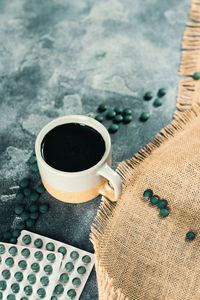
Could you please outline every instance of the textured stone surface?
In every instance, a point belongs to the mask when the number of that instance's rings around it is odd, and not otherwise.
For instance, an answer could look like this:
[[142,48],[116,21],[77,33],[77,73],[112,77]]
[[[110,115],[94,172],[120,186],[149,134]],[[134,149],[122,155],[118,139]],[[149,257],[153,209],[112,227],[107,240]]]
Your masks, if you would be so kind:
[[[0,235],[16,224],[14,213],[15,199],[11,196],[6,198],[1,195],[14,193],[9,188],[18,184],[19,180],[30,172],[26,161],[31,154],[36,136],[44,124],[59,116],[78,113],[95,116],[97,105],[104,100],[111,106],[120,105],[133,108],[133,122],[128,125],[120,125],[120,130],[112,136],[113,154],[113,164],[115,168],[120,161],[130,157],[154,137],[157,132],[171,121],[175,107],[178,83],[178,72],[180,61],[181,40],[188,14],[190,1],[186,0],[170,0],[166,1],[154,0],[118,0],[84,1],[48,0],[44,1],[34,0],[19,0],[11,1],[1,0],[0,5],[0,166]],[[41,200],[50,204],[49,213],[40,217],[34,231],[87,250],[92,251],[92,246],[88,238],[90,227],[100,202],[100,197],[90,202],[79,205],[63,204],[44,192]],[[155,94],[160,87],[166,87],[168,91],[162,106],[158,108],[152,106],[153,101],[143,101],[143,93],[148,90]],[[82,300],[97,300],[97,286],[94,270],[81,297]],[[138,119],[142,111],[150,111],[150,119],[145,123],[141,123]],[[38,177],[33,175],[33,182],[38,182]],[[104,124],[108,127],[108,121]]]

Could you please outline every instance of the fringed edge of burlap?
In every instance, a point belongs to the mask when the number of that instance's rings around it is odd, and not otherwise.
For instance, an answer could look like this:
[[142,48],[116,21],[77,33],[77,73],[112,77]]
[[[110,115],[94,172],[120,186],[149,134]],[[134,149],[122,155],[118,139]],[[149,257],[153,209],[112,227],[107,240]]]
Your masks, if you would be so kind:
[[[196,80],[192,77],[180,80],[177,102],[176,106],[177,108],[172,122],[160,131],[160,133],[156,135],[154,139],[130,159],[122,162],[117,167],[116,171],[120,176],[122,180],[123,190],[129,184],[133,170],[137,168],[152,152],[154,150],[161,146],[164,142],[174,137],[176,133],[183,129],[190,122],[200,115],[200,80]],[[91,228],[90,239],[94,246],[96,259],[95,266],[97,273],[97,277],[99,293],[99,300],[129,300],[129,298],[124,295],[122,290],[114,286],[114,280],[111,278],[101,262],[99,248],[102,236],[106,227],[111,223],[116,204],[103,197],[95,219]],[[196,23],[188,22],[184,33],[182,47],[182,57],[180,70],[179,74],[182,76],[192,76],[196,72],[200,72],[200,23]],[[192,0],[192,3],[190,11],[190,18],[196,21],[200,21],[200,0]]]
[[194,105],[200,103],[200,81],[196,80],[195,80],[192,78],[186,78],[182,80],[181,80],[179,84],[178,98],[177,99],[176,107],[178,111],[183,112],[189,109]]
[[[182,43],[182,55],[181,64],[180,68],[179,75],[184,76],[191,76],[196,72],[200,72],[200,23],[189,22],[186,24],[186,28],[184,32]],[[199,6],[199,15],[200,13],[200,5]],[[199,3],[200,4],[200,0]]]
[[96,262],[95,266],[97,271],[97,277],[99,286],[101,286],[101,294],[99,294],[99,300],[105,300],[109,299],[118,300],[129,300],[129,298],[124,296],[121,290],[122,289],[117,289],[116,291],[113,285],[113,279],[110,279],[107,273],[104,268],[100,265],[100,262]]

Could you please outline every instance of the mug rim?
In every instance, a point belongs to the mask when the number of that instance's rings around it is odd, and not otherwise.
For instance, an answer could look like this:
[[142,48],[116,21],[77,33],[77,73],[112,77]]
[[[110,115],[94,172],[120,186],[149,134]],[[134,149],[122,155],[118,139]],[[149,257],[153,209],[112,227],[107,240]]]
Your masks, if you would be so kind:
[[[54,119],[48,123],[41,129],[36,138],[35,145],[35,151],[37,159],[44,167],[48,168],[53,172],[61,175],[76,176],[80,175],[84,175],[93,171],[98,168],[105,163],[109,155],[111,147],[111,139],[109,134],[106,128],[98,121],[91,117],[90,117],[83,115],[67,115],[65,116],[59,117],[55,119]],[[98,131],[99,135],[100,133],[103,138],[105,143],[105,151],[102,157],[98,162],[98,163],[91,167],[85,170],[74,172],[61,171],[52,167],[48,164],[46,163],[41,154],[41,144],[45,135],[51,130],[56,127],[63,124],[67,124],[68,123],[76,123],[85,124],[93,128]]]

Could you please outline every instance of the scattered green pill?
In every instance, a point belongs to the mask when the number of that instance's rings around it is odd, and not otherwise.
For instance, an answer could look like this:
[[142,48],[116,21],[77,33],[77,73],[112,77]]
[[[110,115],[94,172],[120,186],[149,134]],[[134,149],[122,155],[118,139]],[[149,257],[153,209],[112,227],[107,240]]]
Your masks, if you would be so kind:
[[169,211],[165,208],[161,208],[163,209],[160,209],[160,216],[165,217],[167,217],[169,215]]
[[39,206],[39,211],[44,214],[47,213],[47,212],[49,208],[47,204],[43,204]]
[[39,261],[41,261],[43,258],[43,253],[40,251],[36,251],[34,255],[35,258]]
[[2,280],[0,282],[0,290],[2,291],[6,290],[7,286],[6,281]]
[[30,300],[26,297],[23,297],[19,300]]
[[39,272],[40,268],[39,264],[37,263],[33,263],[31,266],[32,271],[36,273]]
[[69,289],[71,290],[68,290],[67,294],[70,299],[73,299],[76,295],[76,291],[73,289]]
[[42,239],[39,238],[35,240],[34,243],[35,247],[38,248],[42,248],[43,244],[43,243]]
[[31,192],[31,189],[29,188],[25,188],[23,191],[23,192],[26,197],[30,196]]
[[99,112],[103,112],[107,110],[107,105],[104,103],[103,103],[99,105],[98,110]]
[[122,114],[123,110],[123,108],[119,106],[118,106],[114,108],[114,111],[116,112],[117,116],[118,114]]
[[34,212],[30,213],[30,218],[34,220],[37,220],[39,217],[39,213],[37,212]]
[[114,133],[118,131],[119,127],[117,124],[111,124],[109,128],[108,129],[110,133]]
[[60,275],[59,281],[65,283],[67,283],[69,281],[69,277],[67,273],[64,273]]
[[58,297],[56,296],[52,296],[50,300],[58,300]]
[[78,278],[74,278],[72,281],[72,284],[76,287],[80,286],[81,282],[82,281]]
[[15,283],[11,285],[11,289],[13,293],[18,293],[20,289],[19,284],[17,283]]
[[153,196],[153,193],[151,189],[148,189],[144,191],[143,196],[144,198],[149,199]]
[[123,121],[123,116],[119,114],[115,116],[113,120],[114,123],[119,123]]
[[37,171],[38,173],[39,169],[37,163],[35,163],[31,165],[31,170],[36,173]]
[[37,290],[37,293],[40,298],[44,298],[46,296],[46,292],[45,289],[41,288]]
[[158,90],[158,94],[157,92],[158,97],[162,97],[166,95],[167,91],[166,88],[162,88]]
[[44,277],[41,277],[40,281],[43,286],[48,286],[49,282],[49,280],[47,276],[42,276]]
[[4,254],[6,249],[5,250],[5,246],[2,244],[0,244],[0,254]]
[[24,210],[24,205],[19,204],[19,205],[16,206],[14,210],[17,215],[21,214]]
[[5,260],[6,265],[10,267],[12,267],[14,265],[14,261],[13,258],[9,257]]
[[105,118],[101,115],[96,115],[95,118],[97,121],[102,122],[104,119]]
[[25,195],[21,192],[17,192],[16,195],[16,200],[19,201],[23,200],[24,196]]
[[116,116],[116,112],[113,110],[111,110],[107,112],[106,117],[108,119],[112,119]]
[[51,265],[46,265],[44,268],[44,272],[45,270],[46,274],[51,275],[53,270],[52,266]]
[[126,115],[131,115],[132,113],[131,109],[130,108],[126,108],[124,109],[122,114],[125,116]]
[[72,251],[70,254],[71,259],[76,260],[79,258],[79,253],[76,251]]
[[132,120],[132,116],[130,115],[125,115],[123,118],[123,123],[126,124],[130,123]]
[[153,97],[153,93],[149,91],[148,93],[147,91],[144,95],[144,100],[148,101],[152,99]]
[[32,164],[36,162],[37,160],[35,155],[32,155],[29,159],[29,163]]
[[168,203],[167,202],[166,200],[160,200],[158,203],[158,208],[163,209],[161,208],[166,208]]
[[13,247],[10,247],[8,251],[10,255],[15,256],[17,255],[18,251],[16,247],[15,246],[11,246]]
[[65,269],[70,272],[74,269],[74,266],[72,262],[69,262],[65,264]]
[[23,273],[21,272],[16,272],[14,276],[14,278],[17,280],[15,281],[21,282],[23,279]]
[[24,221],[28,220],[30,216],[29,212],[27,211],[23,211],[20,215],[21,219]]
[[30,284],[35,284],[36,280],[36,278],[35,274],[29,274],[27,278],[27,280],[28,280]]
[[27,178],[22,179],[19,183],[20,187],[25,188],[29,185],[29,179]]
[[37,201],[39,198],[39,194],[35,192],[32,192],[30,195],[30,200],[33,201]]
[[56,258],[55,254],[53,253],[51,253],[47,255],[47,260],[51,262],[54,262]]
[[50,242],[46,244],[46,249],[50,251],[54,251],[55,249],[55,247],[53,243]]
[[3,236],[5,240],[9,240],[12,236],[11,232],[5,232],[3,235]]
[[14,238],[18,238],[20,236],[21,232],[19,229],[15,229],[14,231],[13,229],[12,235]]
[[200,73],[199,72],[195,72],[193,75],[193,78],[196,80],[200,79]]
[[163,100],[160,98],[156,98],[153,103],[154,106],[157,107],[161,106],[163,104]]
[[63,257],[67,252],[66,248],[61,246],[60,248],[59,246],[58,252],[63,254]]
[[187,231],[186,238],[186,239],[191,241],[195,239],[196,235],[194,232],[190,231],[188,233]]
[[22,249],[21,253],[23,257],[28,258],[30,255],[30,250],[26,248],[24,249]]
[[81,275],[85,274],[86,272],[86,268],[84,266],[80,266],[79,268],[78,266],[77,272]]
[[26,220],[26,224],[27,228],[32,228],[35,224],[35,220],[31,219],[27,219],[29,220]]
[[1,273],[3,278],[7,280],[8,279],[10,278],[11,274],[9,270],[6,269],[1,272],[3,273]]
[[19,261],[18,265],[20,269],[25,270],[27,268],[27,264],[25,260],[20,260],[22,261]]
[[31,206],[30,204],[29,211],[32,213],[39,211],[38,210],[38,206],[36,204],[32,204]]
[[42,184],[40,185],[36,188],[36,191],[40,194],[44,193],[45,191],[45,189],[43,185]]
[[64,291],[64,289],[62,285],[60,284],[59,284],[55,287],[54,291],[57,295],[61,295]]
[[24,236],[23,236],[22,240],[24,244],[28,245],[29,244],[30,244],[32,240],[31,241],[31,236],[30,235],[26,235]]
[[30,296],[32,294],[33,290],[31,286],[25,286],[24,289],[25,294],[28,296]]
[[143,122],[147,121],[148,120],[150,116],[148,112],[143,112],[140,116],[140,120]]
[[150,198],[150,204],[153,205],[157,205],[159,201],[159,197],[155,195],[151,197]]
[[91,260],[90,256],[86,255],[82,257],[82,261],[84,264],[88,264],[92,261]]
[[17,243],[17,239],[14,237],[12,237],[9,241],[10,243],[15,244]]
[[25,223],[21,221],[22,222],[19,222],[16,226],[17,229],[21,230],[25,229]]

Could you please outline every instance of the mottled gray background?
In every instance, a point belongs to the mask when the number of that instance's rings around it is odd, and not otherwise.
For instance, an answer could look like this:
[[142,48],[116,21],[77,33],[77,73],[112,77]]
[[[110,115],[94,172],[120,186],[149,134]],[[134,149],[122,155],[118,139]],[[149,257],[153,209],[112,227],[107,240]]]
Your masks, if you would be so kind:
[[[20,0],[0,0],[0,196],[0,235],[15,225],[13,210],[16,199],[7,200],[1,195],[13,193],[9,188],[17,184],[20,179],[27,175],[32,177],[35,184],[39,181],[39,175],[32,175],[26,162],[32,151],[37,133],[47,123],[57,117],[70,114],[84,114],[95,117],[96,108],[100,102],[105,101],[111,106],[120,105],[133,108],[133,122],[127,126],[122,124],[119,131],[112,136],[113,156],[113,164],[115,168],[120,161],[130,157],[154,137],[157,132],[171,121],[175,107],[181,51],[181,40],[188,14],[190,0],[169,0],[165,1],[155,0],[67,0]],[[89,241],[90,226],[96,214],[100,201],[100,197],[88,203],[77,205],[65,204],[56,200],[45,192],[41,201],[50,203],[50,212],[45,216],[41,216],[33,231],[93,252],[92,245]],[[146,103],[142,98],[145,91],[150,90],[155,94],[160,87],[167,87],[168,93],[161,108],[154,108],[151,101]],[[93,271],[81,297],[82,300],[97,300],[97,289],[95,271]],[[141,111],[150,111],[151,117],[145,124],[138,120]]]

